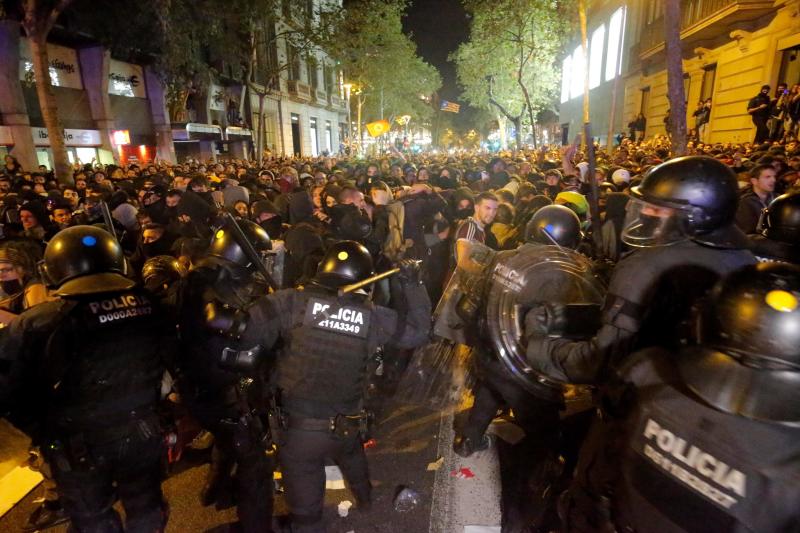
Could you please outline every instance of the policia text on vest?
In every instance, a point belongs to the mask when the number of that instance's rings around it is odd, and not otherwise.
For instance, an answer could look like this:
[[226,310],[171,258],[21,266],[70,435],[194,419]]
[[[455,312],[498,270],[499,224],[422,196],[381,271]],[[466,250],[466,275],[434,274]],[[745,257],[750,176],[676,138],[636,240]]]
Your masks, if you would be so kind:
[[697,492],[726,508],[738,503],[737,497],[745,497],[747,478],[745,474],[706,452],[662,426],[650,417],[645,424],[643,435],[645,441],[641,453],[669,474]]

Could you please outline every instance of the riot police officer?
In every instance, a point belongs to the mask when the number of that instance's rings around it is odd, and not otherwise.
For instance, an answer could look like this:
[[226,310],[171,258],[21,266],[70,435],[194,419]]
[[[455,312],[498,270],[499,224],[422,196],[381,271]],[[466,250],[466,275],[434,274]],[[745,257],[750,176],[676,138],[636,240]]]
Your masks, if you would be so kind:
[[587,341],[576,341],[547,335],[560,314],[559,305],[544,304],[531,311],[539,318],[526,320],[529,334],[535,333],[537,319],[539,332],[529,337],[528,348],[529,362],[537,371],[554,379],[571,383],[587,383],[603,381],[605,371],[615,366],[635,348],[661,344],[668,346],[678,343],[685,334],[679,327],[688,317],[691,305],[723,275],[755,261],[744,235],[733,225],[738,201],[738,184],[731,169],[715,159],[702,156],[688,156],[673,159],[659,165],[647,173],[638,187],[632,188],[622,235],[623,242],[637,249],[618,263],[613,271],[604,307],[601,326],[594,338]]
[[751,236],[752,250],[760,262],[786,262],[794,264],[800,264],[800,192],[793,191],[775,198],[762,213],[760,227],[760,235]]
[[211,468],[200,498],[203,505],[224,506],[232,497],[232,474],[234,466],[239,520],[244,531],[263,531],[270,528],[272,511],[272,462],[266,453],[270,447],[266,422],[261,422],[261,414],[266,415],[265,382],[265,368],[227,364],[237,360],[240,354],[249,353],[255,357],[256,347],[242,343],[240,337],[246,322],[246,309],[258,298],[268,292],[266,281],[257,274],[259,257],[252,256],[272,249],[270,238],[260,226],[248,221],[241,221],[234,227],[234,221],[228,219],[227,224],[214,233],[207,256],[184,279],[180,292],[179,326],[181,342],[179,389],[192,414],[214,437]]
[[732,273],[716,286],[699,319],[700,344],[675,351],[653,346],[634,354],[620,372],[620,380],[610,387],[603,403],[605,417],[594,428],[582,452],[575,483],[562,500],[562,516],[566,518],[565,531],[641,531],[654,532],[705,531],[795,531],[800,525],[800,389],[800,268],[785,264],[759,264]]
[[11,365],[8,380],[0,392],[0,400],[11,400],[11,419],[29,432],[49,463],[64,506],[76,531],[123,531],[121,520],[112,506],[118,496],[126,513],[126,529],[133,531],[160,531],[166,523],[166,510],[160,487],[161,475],[162,437],[156,408],[167,355],[171,352],[175,331],[162,319],[156,300],[127,277],[124,256],[118,243],[108,232],[92,226],[76,226],[60,231],[49,243],[45,251],[43,276],[58,298],[38,305],[23,313],[0,333],[0,356]]
[[[524,333],[518,329],[526,310],[540,302],[558,302],[573,310],[582,310],[580,316],[570,317],[571,328],[560,333],[567,338],[589,338],[594,331],[591,324],[597,324],[605,288],[596,275],[593,263],[575,251],[581,241],[580,221],[575,213],[565,206],[551,205],[537,211],[526,226],[525,243],[515,250],[499,252],[477,276],[486,280],[486,285],[471,305],[459,304],[461,315],[466,307],[480,310],[478,324],[481,330],[480,338],[470,343],[475,351],[477,380],[473,390],[475,399],[466,423],[454,440],[454,451],[464,457],[490,446],[491,440],[485,432],[500,408],[512,408],[515,422],[529,437],[524,444],[526,462],[531,466],[530,473],[518,478],[538,496],[523,507],[509,506],[506,516],[507,525],[519,523],[542,525],[553,483],[558,483],[561,427],[560,412],[564,406],[564,390],[561,385],[527,368]],[[459,281],[464,282],[464,266],[459,262]],[[470,258],[480,255],[480,247],[470,252]],[[467,290],[466,299],[476,298]]]
[[[560,267],[565,263],[581,264],[591,274],[591,263],[573,251],[581,241],[580,221],[573,211],[563,206],[552,205],[541,208],[526,225],[525,243],[515,250],[497,253],[487,272],[480,274],[487,277],[488,285],[473,308],[486,310],[487,315],[483,321],[489,342],[476,345],[478,352],[477,364],[479,380],[473,390],[475,400],[465,427],[455,438],[454,449],[460,456],[467,457],[476,451],[486,449],[491,443],[485,432],[500,407],[512,407],[517,422],[527,434],[552,439],[557,436],[558,412],[561,406],[561,391],[559,386],[527,377],[524,371],[514,366],[512,350],[516,349],[517,339],[510,339],[504,333],[510,330],[497,323],[509,310],[494,297],[504,292],[515,295],[514,304],[528,307],[541,301],[558,301],[569,304],[567,291],[580,290],[569,282],[570,278]],[[589,281],[598,298],[602,298],[602,290]],[[550,442],[550,448],[555,447],[555,442]]]
[[418,262],[410,261],[401,264],[400,274],[389,279],[394,310],[372,304],[363,289],[336,295],[343,287],[373,276],[373,264],[368,249],[355,241],[342,241],[332,245],[319,265],[314,281],[304,288],[283,290],[264,297],[251,307],[249,324],[243,338],[265,350],[271,349],[280,337],[282,344],[275,361],[276,403],[275,419],[280,427],[278,454],[294,533],[325,531],[322,518],[325,483],[324,459],[331,458],[339,465],[354,494],[358,507],[365,508],[370,505],[371,489],[362,442],[368,416],[363,409],[362,400],[367,362],[379,345],[388,344],[403,348],[412,348],[423,344],[428,338],[431,305],[424,287],[419,280]]

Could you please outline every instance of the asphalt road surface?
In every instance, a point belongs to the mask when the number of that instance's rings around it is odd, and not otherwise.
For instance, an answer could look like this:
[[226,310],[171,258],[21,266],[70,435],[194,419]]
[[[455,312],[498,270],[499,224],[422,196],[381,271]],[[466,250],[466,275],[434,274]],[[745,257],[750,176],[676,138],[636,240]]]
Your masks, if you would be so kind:
[[[387,389],[374,396],[373,406],[376,416],[372,444],[366,448],[373,485],[373,506],[367,513],[352,509],[343,518],[338,511],[340,502],[353,501],[351,493],[344,487],[337,469],[330,466],[325,501],[325,516],[330,533],[369,532],[499,533],[501,520],[509,532],[525,532],[535,515],[529,481],[531,447],[536,444],[506,418],[498,418],[489,430],[497,435],[494,447],[464,460],[452,452],[453,428],[460,423],[471,400],[466,394],[459,405],[448,410],[432,405],[411,403],[406,395]],[[199,496],[208,468],[208,451],[188,450],[163,483],[163,489],[170,508],[167,532],[235,532],[236,507],[221,509],[200,506]],[[43,487],[37,486],[0,518],[0,532],[19,532],[41,497]],[[418,503],[406,512],[396,511],[394,503],[395,495],[405,486],[419,493]],[[276,520],[285,520],[286,506],[280,491],[276,496],[275,507]],[[48,531],[65,532],[68,527],[61,525]]]

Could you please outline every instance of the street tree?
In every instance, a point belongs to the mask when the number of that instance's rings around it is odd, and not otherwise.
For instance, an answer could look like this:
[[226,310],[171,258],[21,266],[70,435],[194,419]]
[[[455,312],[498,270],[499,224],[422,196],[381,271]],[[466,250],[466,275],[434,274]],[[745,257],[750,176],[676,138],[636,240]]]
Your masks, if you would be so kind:
[[684,91],[684,76],[682,60],[682,49],[680,33],[681,10],[679,1],[667,1],[664,6],[665,42],[668,85],[668,90],[667,94],[670,105],[670,119],[667,124],[670,136],[672,153],[676,155],[685,155],[687,147],[686,98]]
[[359,139],[362,123],[384,118],[391,120],[396,116],[409,115],[413,121],[419,122],[431,119],[433,111],[430,105],[430,96],[440,88],[442,81],[438,71],[418,56],[415,45],[409,36],[403,33],[402,18],[407,7],[405,0],[354,0],[348,3],[340,23],[326,47],[338,61],[345,74],[347,81],[352,84],[352,94],[356,104]]
[[560,75],[556,62],[574,23],[576,13],[573,0],[465,0],[465,6],[472,18],[469,40],[460,46],[450,57],[456,63],[457,75],[464,99],[474,106],[492,110],[514,124],[516,132],[516,142],[519,147],[523,141],[522,129],[524,119],[535,132],[536,116],[540,111],[550,106],[556,95]]
[[54,160],[54,174],[59,183],[70,183],[72,179],[63,134],[63,126],[59,117],[57,105],[50,78],[50,61],[47,48],[47,37],[61,15],[71,4],[73,0],[22,0],[18,2],[4,2],[1,14],[3,18],[18,20],[29,40],[35,85],[43,120],[47,131]]
[[[244,108],[249,92],[257,96],[258,103],[258,123],[253,125],[257,153],[262,153],[264,141],[264,100],[280,90],[279,77],[301,58],[307,59],[309,64],[319,46],[328,40],[331,32],[340,19],[342,10],[335,2],[321,2],[317,11],[308,11],[307,4],[277,0],[92,0],[90,8],[79,10],[74,16],[77,24],[104,44],[118,57],[146,56],[167,87],[167,98],[173,120],[185,107],[191,93],[204,94],[212,80],[221,78],[242,88],[238,99],[240,116],[245,116]],[[278,54],[279,43],[290,53]]]

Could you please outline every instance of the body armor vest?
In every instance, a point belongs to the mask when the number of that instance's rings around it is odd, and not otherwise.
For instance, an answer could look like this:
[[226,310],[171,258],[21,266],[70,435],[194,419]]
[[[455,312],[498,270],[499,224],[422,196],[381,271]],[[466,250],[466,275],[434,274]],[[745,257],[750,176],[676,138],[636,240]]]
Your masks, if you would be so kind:
[[375,318],[375,307],[357,296],[346,296],[338,298],[332,293],[318,288],[312,287],[303,291],[291,291],[291,326],[284,339],[283,353],[278,358],[277,381],[282,403],[289,413],[322,418],[339,414],[355,414],[359,409],[363,391],[363,380],[368,359],[375,349],[375,334],[371,326]]
[[800,428],[756,421],[724,413],[711,408],[685,391],[668,361],[671,354],[658,350],[660,361],[646,360],[655,350],[640,354],[646,362],[638,365],[633,377],[637,392],[637,403],[626,421],[627,439],[621,462],[622,475],[615,491],[613,508],[614,522],[633,531],[664,532],[758,532],[797,531],[800,521]]
[[141,411],[153,408],[159,399],[160,385],[164,367],[160,357],[161,331],[160,314],[151,296],[144,291],[135,288],[121,293],[95,295],[71,301],[72,305],[48,341],[47,346],[46,372],[54,390],[50,418],[65,431],[76,431],[113,426]]

